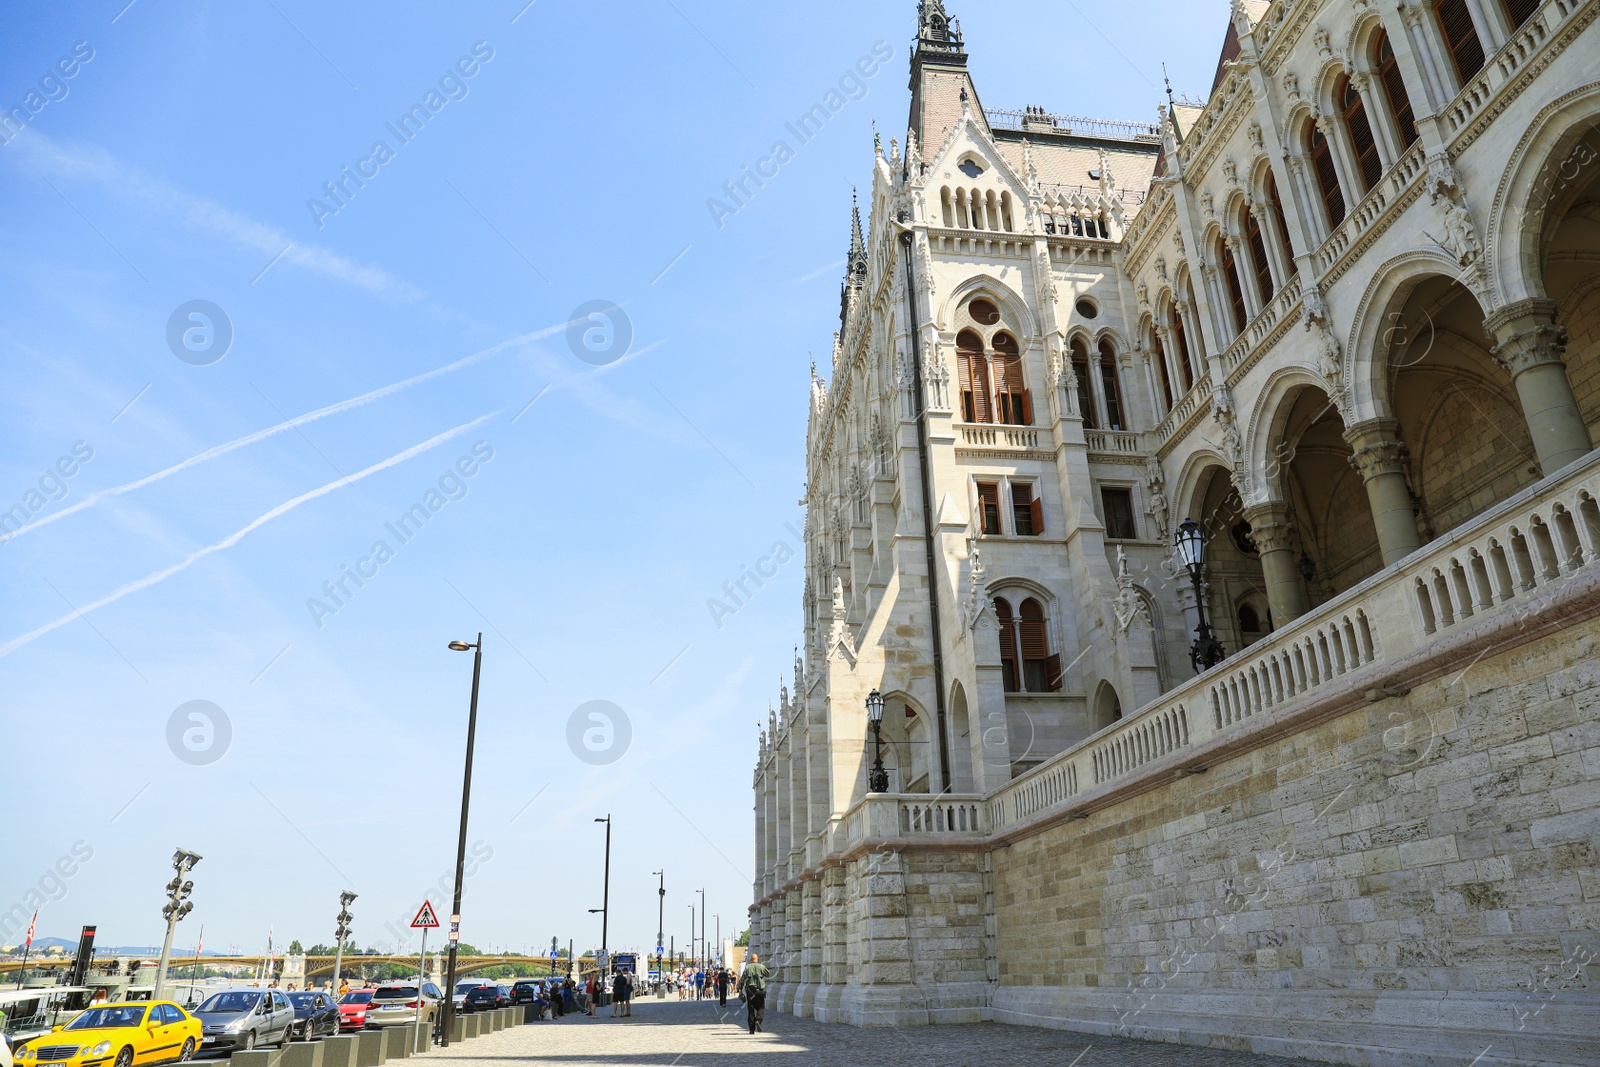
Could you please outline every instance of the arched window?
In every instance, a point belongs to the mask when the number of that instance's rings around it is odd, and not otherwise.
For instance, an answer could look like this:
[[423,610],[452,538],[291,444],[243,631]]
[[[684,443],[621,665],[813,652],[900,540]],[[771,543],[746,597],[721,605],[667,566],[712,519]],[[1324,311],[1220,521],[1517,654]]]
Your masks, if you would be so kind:
[[1030,396],[1023,384],[1022,365],[1018,343],[1009,333],[1002,332],[995,335],[992,344],[994,355],[993,366],[999,422],[1016,425],[1032,425]]
[[1060,690],[1060,657],[1050,655],[1043,608],[1037,600],[1031,597],[1022,601],[1019,610],[1020,620],[1017,627],[1021,652],[1024,685],[1028,692],[1049,692]]
[[1484,49],[1471,18],[1467,0],[1437,0],[1433,6],[1440,30],[1459,82],[1462,86],[1480,71],[1485,61]]
[[999,628],[1004,691],[1014,692],[1019,691],[1016,652],[1016,635],[1011,606],[1006,599],[998,597],[994,599],[994,608]]
[[1170,410],[1173,404],[1173,392],[1163,344],[1159,332],[1152,328],[1151,335],[1152,356],[1157,366],[1164,399],[1164,410]]
[[1345,204],[1333,159],[1331,146],[1315,123],[1308,123],[1305,146],[1326,211],[1330,230],[1337,227],[1345,218]]
[[976,332],[968,330],[960,333],[957,338],[958,362],[964,421],[971,423],[987,423],[992,421],[989,390],[989,377],[983,350],[983,341]]
[[1346,132],[1356,156],[1363,194],[1375,186],[1381,177],[1382,165],[1362,96],[1347,75],[1342,75],[1335,87],[1335,101],[1339,104]]
[[1373,44],[1373,66],[1384,93],[1393,120],[1404,148],[1409,148],[1418,138],[1413,112],[1399,66],[1386,32],[1380,29]]
[[1256,282],[1263,304],[1270,303],[1275,293],[1275,288],[1264,237],[1257,213],[1246,208],[1243,212],[1243,220],[1247,245]]
[[1295,254],[1290,239],[1281,199],[1276,186],[1275,176],[1269,168],[1264,185],[1264,195],[1271,209],[1277,237],[1286,260],[1292,260]]
[[1240,279],[1235,258],[1226,240],[1218,236],[1215,247],[1217,256],[1223,267],[1223,273],[1227,290],[1235,333],[1242,332],[1248,319],[1247,311]]
[[1112,430],[1125,430],[1129,428],[1125,419],[1123,399],[1120,388],[1117,364],[1114,351],[1109,339],[1102,339],[1099,346],[1099,368],[1104,399],[1106,408],[1108,428]]
[[1260,635],[1261,627],[1259,616],[1255,609],[1249,604],[1244,604],[1239,607],[1238,616],[1241,633],[1250,636]]
[[1182,372],[1183,390],[1185,394],[1193,387],[1195,377],[1184,326],[1184,319],[1182,314],[1174,310],[1172,322],[1172,332],[1177,346],[1180,366]]
[[1092,394],[1090,375],[1091,371],[1086,345],[1081,337],[1073,340],[1071,347],[1071,357],[1072,367],[1076,381],[1076,394],[1079,408],[1085,428],[1098,428],[1098,422]]

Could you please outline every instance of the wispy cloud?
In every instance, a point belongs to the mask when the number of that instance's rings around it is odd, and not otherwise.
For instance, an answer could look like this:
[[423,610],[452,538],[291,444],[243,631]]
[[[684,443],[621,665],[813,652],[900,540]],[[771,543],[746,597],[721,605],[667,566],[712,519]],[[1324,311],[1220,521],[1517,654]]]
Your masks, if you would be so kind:
[[360,471],[301,494],[273,508],[222,540],[193,551],[178,563],[123,585],[110,593],[0,646],[0,658],[48,633],[131,594],[155,585],[181,572],[200,560],[233,546],[254,530],[310,501],[402,463],[474,428],[499,413],[490,413],[437,435]]
[[835,262],[828,264],[794,280],[795,285],[803,284],[823,275],[837,270],[846,264],[846,260],[841,259]]
[[63,143],[31,129],[14,141],[6,158],[15,158],[26,172],[45,179],[57,178],[98,183],[113,194],[184,221],[193,228],[223,239],[241,249],[260,254],[262,266],[280,255],[283,262],[321,276],[347,283],[384,297],[405,302],[421,301],[425,295],[421,290],[383,271],[316,245],[294,240],[280,228],[244,216],[210,199],[189,192],[98,149]]
[[438,368],[293,418],[270,427],[211,448],[148,476],[91,494],[82,500],[11,532],[0,534],[0,544],[95,505],[104,498],[129,493],[198,465],[298,427],[369,404],[401,391],[454,372],[516,346],[531,343],[564,331],[568,325],[563,323],[509,339]]

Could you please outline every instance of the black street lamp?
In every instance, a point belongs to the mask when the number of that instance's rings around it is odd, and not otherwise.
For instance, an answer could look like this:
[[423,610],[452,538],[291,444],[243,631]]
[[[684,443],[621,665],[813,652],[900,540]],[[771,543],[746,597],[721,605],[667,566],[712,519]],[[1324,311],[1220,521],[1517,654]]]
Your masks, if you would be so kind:
[[884,709],[884,700],[879,690],[873,689],[866,699],[866,705],[874,740],[874,763],[869,778],[869,792],[888,792],[888,777],[882,761],[882,745],[881,732]]
[[1227,652],[1214,635],[1207,621],[1202,585],[1207,539],[1204,529],[1191,519],[1186,519],[1176,531],[1175,544],[1178,557],[1188,570],[1193,584],[1198,616],[1197,636],[1190,648],[1191,663],[1197,674],[1223,661]]
[[609,955],[607,951],[607,941],[609,910],[609,860],[611,836],[611,815],[602,818],[594,818],[596,823],[602,822],[606,824],[606,834],[603,897],[603,906],[599,909],[588,909],[591,914],[598,913],[602,914],[602,940],[600,948],[601,960],[596,962],[601,964],[600,974],[603,979],[609,967]]
[[452,907],[450,919],[446,988],[446,996],[443,1004],[441,1046],[448,1048],[454,1015],[454,996],[461,902],[464,878],[464,864],[467,841],[468,821],[482,650],[482,635],[480,631],[476,644],[457,640],[450,642],[448,648],[454,651],[474,650],[474,664],[464,765],[463,789]]
[[656,953],[659,971],[661,968],[661,959],[665,946],[664,923],[664,899],[665,895],[664,882],[664,869],[653,873],[659,875],[660,883],[658,890],[658,931]]

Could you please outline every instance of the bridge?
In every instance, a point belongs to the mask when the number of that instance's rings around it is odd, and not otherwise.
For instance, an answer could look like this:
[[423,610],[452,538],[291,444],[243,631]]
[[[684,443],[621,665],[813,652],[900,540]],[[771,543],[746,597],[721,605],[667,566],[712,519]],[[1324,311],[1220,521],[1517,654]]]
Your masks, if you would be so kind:
[[[515,966],[543,973],[550,973],[549,956],[507,955],[457,956],[456,973],[458,978],[498,966]],[[347,975],[365,965],[388,964],[398,967],[415,969],[418,959],[416,954],[394,955],[347,954],[343,958],[342,967]],[[201,956],[200,967],[262,967],[266,957],[254,956]],[[47,958],[29,958],[26,966],[29,971],[60,975],[71,971],[73,961],[72,957]],[[305,978],[310,979],[317,977],[332,978],[335,956],[305,956]],[[169,960],[169,979],[181,979],[194,963],[194,957],[175,955]],[[21,960],[0,960],[0,973],[15,973],[23,967]],[[580,973],[595,970],[593,956],[579,956]],[[146,960],[156,962],[158,955],[126,957],[135,965]],[[104,962],[96,959],[90,970],[103,972]],[[273,963],[281,964],[283,956],[273,956]],[[558,964],[565,967],[564,957]]]

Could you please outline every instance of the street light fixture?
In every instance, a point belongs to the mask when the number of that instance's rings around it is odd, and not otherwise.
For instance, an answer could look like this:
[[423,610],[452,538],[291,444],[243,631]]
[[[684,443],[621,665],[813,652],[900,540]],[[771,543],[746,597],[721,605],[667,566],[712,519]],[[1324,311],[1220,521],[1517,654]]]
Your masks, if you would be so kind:
[[659,971],[665,971],[661,964],[662,954],[665,949],[664,920],[664,899],[665,895],[664,870],[652,872],[661,878],[658,890],[658,931],[656,951]]
[[602,914],[602,939],[600,948],[601,958],[598,962],[602,979],[609,967],[609,954],[607,950],[607,939],[609,912],[609,863],[611,836],[611,818],[609,814],[603,818],[594,818],[595,823],[606,823],[606,837],[603,894],[603,906],[599,909],[588,909],[591,914],[598,913]]
[[866,705],[874,740],[874,765],[869,777],[869,792],[886,792],[888,788],[888,777],[882,761],[882,743],[881,732],[885,701],[878,689],[873,689],[866,698]]
[[449,943],[446,983],[446,996],[443,1003],[441,1045],[448,1048],[455,1011],[454,995],[461,903],[463,887],[476,721],[482,657],[482,635],[480,631],[476,644],[458,640],[449,642],[448,648],[453,651],[474,651],[474,664],[464,765],[463,786],[457,856],[454,880],[453,898],[448,937]]
[[1193,584],[1198,617],[1195,640],[1190,649],[1191,663],[1197,673],[1209,669],[1226,658],[1226,651],[1214,635],[1207,619],[1202,585],[1207,537],[1203,528],[1191,519],[1185,519],[1176,532],[1175,546],[1178,557],[1187,569]]
[[180,848],[175,851],[172,864],[176,874],[166,886],[168,898],[162,912],[167,924],[152,1000],[162,1000],[176,924],[192,911],[194,905],[188,899],[193,889],[193,881],[188,879],[189,872],[203,858],[198,854]]
[[[705,960],[709,960],[709,947],[705,935],[706,922],[707,916],[705,895],[706,891],[702,888],[698,891],[701,897],[700,914],[700,938],[702,955]],[[704,964],[701,969],[704,970]]]
[[341,974],[343,947],[351,931],[350,923],[354,920],[348,906],[359,897],[356,893],[347,890],[340,893],[340,910],[337,917],[336,936],[336,957],[332,985],[337,998]]

